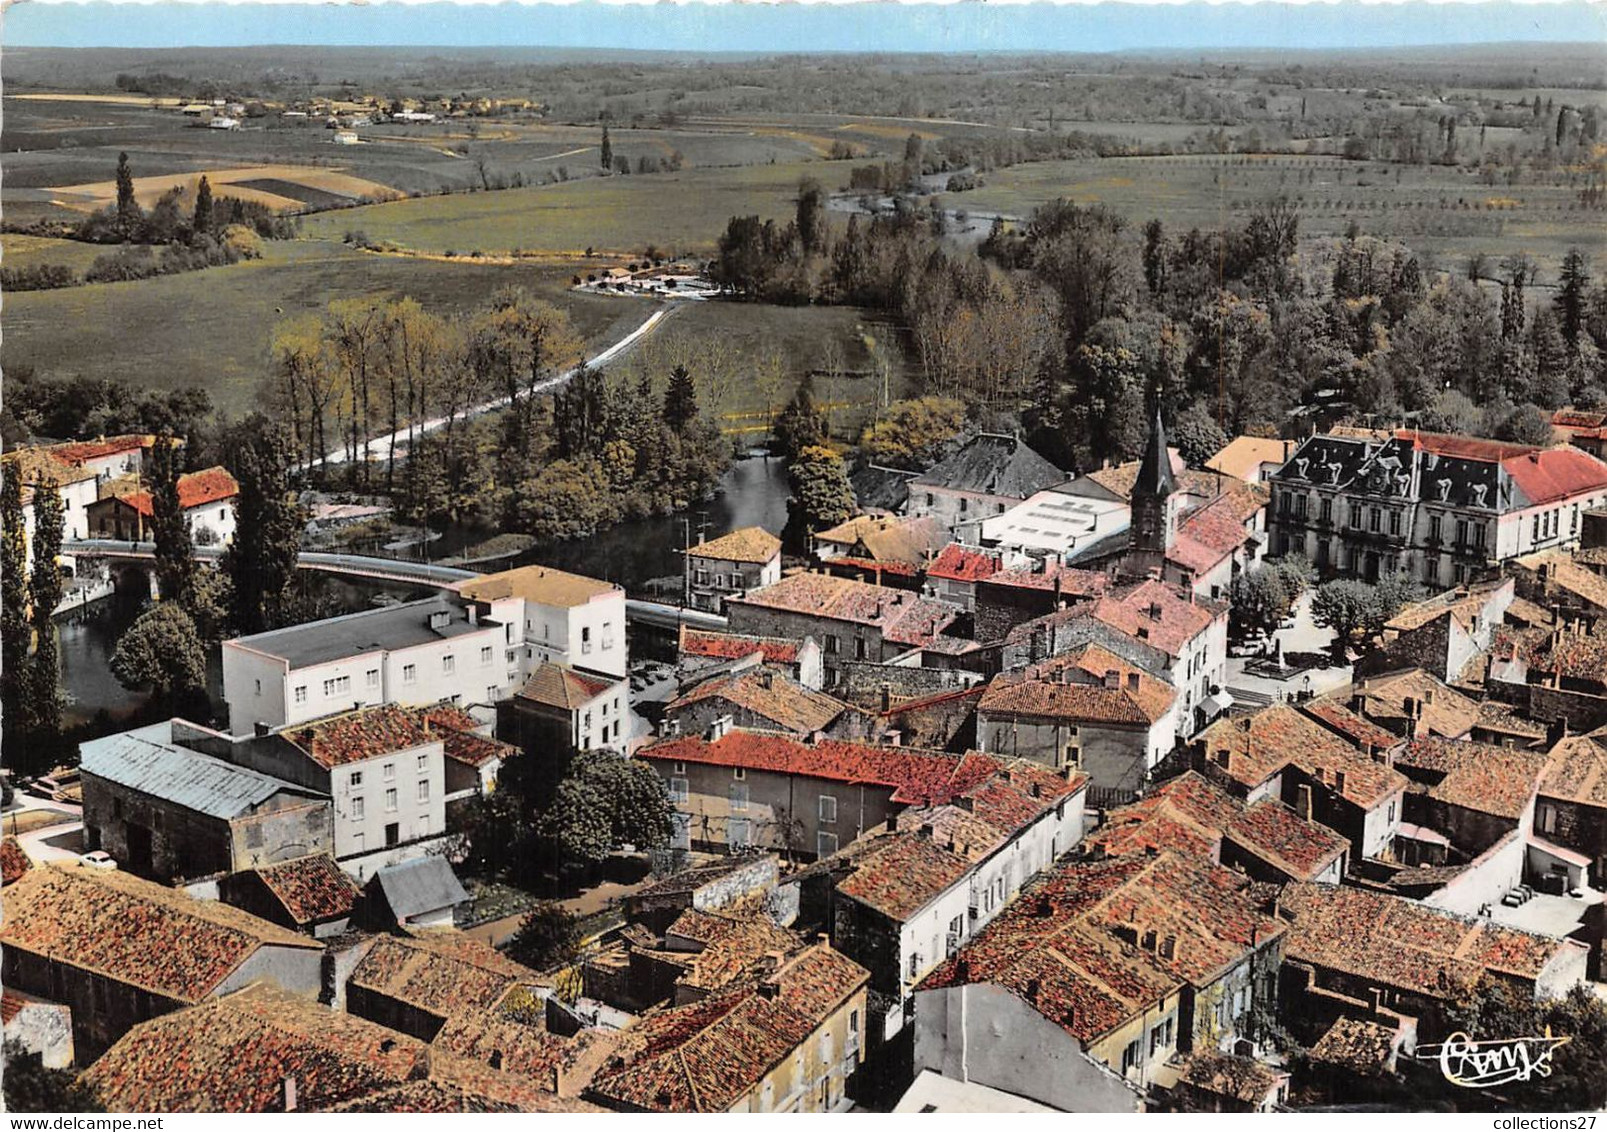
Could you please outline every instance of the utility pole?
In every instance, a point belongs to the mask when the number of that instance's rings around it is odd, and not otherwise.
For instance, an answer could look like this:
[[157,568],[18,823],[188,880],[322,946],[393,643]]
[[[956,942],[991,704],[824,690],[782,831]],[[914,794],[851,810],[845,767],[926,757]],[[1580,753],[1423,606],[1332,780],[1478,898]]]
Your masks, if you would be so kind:
[[683,518],[684,545],[685,549],[683,553],[683,583],[682,608],[690,607],[690,518]]

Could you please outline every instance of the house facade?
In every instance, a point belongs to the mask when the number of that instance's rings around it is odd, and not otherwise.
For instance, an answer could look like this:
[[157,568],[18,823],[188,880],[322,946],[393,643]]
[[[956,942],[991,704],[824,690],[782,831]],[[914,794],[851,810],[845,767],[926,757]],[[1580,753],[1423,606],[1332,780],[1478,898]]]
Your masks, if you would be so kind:
[[474,579],[457,587],[460,597],[475,604],[481,617],[501,625],[508,672],[503,685],[508,693],[544,663],[551,662],[622,679],[629,666],[624,590],[619,585],[534,564]]
[[770,585],[780,580],[781,539],[763,528],[755,526],[738,530],[711,541],[700,542],[686,551],[686,586],[688,603],[692,608],[724,614],[726,601],[731,597]]
[[983,519],[1001,514],[1039,492],[1066,480],[1065,474],[1015,436],[983,433],[971,437],[958,450],[909,481],[904,513],[910,517],[935,517],[960,540],[976,543]]
[[[232,541],[236,528],[235,508],[239,492],[238,484],[227,470],[219,466],[179,476],[177,485],[181,514],[190,527],[192,539],[199,545],[224,545]],[[88,538],[145,541],[152,537],[151,526],[154,516],[154,503],[150,491],[140,490],[106,496],[87,506]]]

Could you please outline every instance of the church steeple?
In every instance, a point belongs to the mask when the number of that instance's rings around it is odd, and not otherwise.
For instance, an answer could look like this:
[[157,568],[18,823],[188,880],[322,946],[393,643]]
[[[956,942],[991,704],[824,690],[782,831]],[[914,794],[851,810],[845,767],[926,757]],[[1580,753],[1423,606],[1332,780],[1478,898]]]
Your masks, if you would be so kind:
[[1177,483],[1158,405],[1130,499],[1131,515],[1128,551],[1124,565],[1127,572],[1138,577],[1151,576],[1164,570],[1164,563],[1175,539]]

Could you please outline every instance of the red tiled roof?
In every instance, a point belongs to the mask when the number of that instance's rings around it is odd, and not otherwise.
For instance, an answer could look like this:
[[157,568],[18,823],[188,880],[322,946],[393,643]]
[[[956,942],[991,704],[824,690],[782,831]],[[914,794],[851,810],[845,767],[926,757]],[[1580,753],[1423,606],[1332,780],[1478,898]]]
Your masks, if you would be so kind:
[[665,706],[669,713],[712,700],[723,701],[774,723],[782,730],[802,734],[821,730],[842,714],[846,707],[844,703],[820,692],[804,687],[786,674],[766,669],[712,677],[699,683]]
[[547,660],[529,678],[524,686],[516,693],[517,697],[572,712],[602,695],[615,685],[614,681],[587,675]]
[[1428,791],[1431,798],[1477,812],[1515,819],[1523,817],[1547,768],[1548,756],[1542,752],[1462,741],[1430,739],[1411,742],[1396,757],[1396,765],[1407,771],[1419,771],[1429,778],[1437,778]]
[[877,838],[877,844],[856,858],[854,871],[836,886],[836,892],[884,913],[896,922],[906,921],[939,894],[956,884],[971,872],[971,862],[935,844],[930,838],[911,833]]
[[1600,731],[1590,735],[1565,737],[1551,750],[1547,771],[1540,788],[1540,795],[1607,810],[1607,748],[1602,745]]
[[1450,998],[1488,971],[1534,981],[1559,952],[1573,944],[1470,917],[1463,917],[1407,899],[1349,887],[1300,883],[1287,886],[1279,898],[1279,910],[1291,923],[1287,939],[1287,958],[1351,974],[1375,984],[1382,984],[1438,998]]
[[508,959],[491,947],[453,930],[424,931],[412,937],[382,937],[352,971],[350,985],[409,1005],[444,1019],[463,1008],[491,1009],[515,985],[540,985],[543,981],[538,973]]
[[0,842],[0,886],[10,885],[33,867],[33,863],[15,836],[6,836]]
[[49,450],[55,458],[74,464],[103,457],[152,447],[157,439],[153,434],[127,434],[90,441],[72,442],[52,446]]
[[680,628],[679,650],[682,655],[734,660],[760,652],[766,662],[790,664],[796,662],[802,641],[796,639],[745,635],[692,629],[684,625]]
[[327,854],[317,854],[255,869],[256,873],[296,924],[303,926],[350,915],[359,891],[354,883]]
[[51,864],[33,868],[7,889],[0,943],[184,1003],[198,1002],[209,995],[263,945],[319,949],[316,941],[215,901],[201,901],[119,871],[101,871],[84,866]]
[[[1275,705],[1251,716],[1217,720],[1195,740],[1204,747],[1206,766],[1211,774],[1221,774],[1252,790],[1292,764],[1310,777],[1338,790],[1337,772],[1345,775],[1342,796],[1365,809],[1371,809],[1394,793],[1405,790],[1406,780],[1399,772],[1359,754],[1356,749],[1335,734],[1287,705]],[[1226,766],[1221,761],[1221,752],[1227,752]]]
[[1211,626],[1220,612],[1218,605],[1182,596],[1170,586],[1156,580],[1148,580],[1128,589],[1107,594],[1093,601],[1090,611],[1095,618],[1129,635],[1143,640],[1173,656],[1181,655],[1192,641]]
[[974,582],[990,577],[1000,569],[999,560],[994,553],[962,546],[957,543],[950,543],[927,568],[928,577],[967,582]]
[[353,762],[426,745],[436,740],[427,730],[419,713],[394,704],[385,704],[286,728],[278,734],[327,769]]
[[749,1094],[869,981],[868,971],[822,943],[790,959],[780,971],[764,982],[775,990],[760,994],[760,986],[749,985],[687,1005],[648,1012],[637,1025],[621,1033],[618,1056],[594,1079],[592,1090],[600,1099],[635,1110],[662,1112],[717,1112],[729,1110]]
[[690,557],[714,560],[765,564],[778,555],[782,546],[780,538],[761,527],[753,526],[740,529],[713,540],[695,545],[686,552]]
[[997,571],[983,580],[987,586],[1040,591],[1057,591],[1067,597],[1092,597],[1104,593],[1109,583],[1109,576],[1101,571],[1085,570],[1063,565],[1057,559],[1032,565]]
[[827,574],[803,573],[791,575],[772,585],[729,600],[730,605],[780,610],[823,618],[879,626],[886,641],[916,646],[932,638],[960,615],[958,607],[900,590]]
[[[979,710],[990,713],[1120,724],[1152,725],[1166,716],[1176,701],[1176,691],[1167,683],[1134,666],[1103,647],[1091,644],[1073,654],[1056,658],[1037,667],[996,676],[979,702]],[[1117,687],[1106,687],[1105,679],[1114,672]],[[1060,679],[1072,669],[1079,678]]]
[[[177,483],[180,507],[186,510],[233,498],[239,494],[238,483],[224,467],[218,466],[198,472],[181,475]],[[147,517],[152,516],[154,507],[151,492],[141,490],[120,496],[121,501]]]
[[1415,449],[1440,455],[1489,462],[1497,462],[1513,457],[1539,451],[1535,446],[1493,440],[1456,434],[1425,432],[1409,428],[1399,428],[1394,434],[1397,439],[1413,441]]
[[1607,464],[1582,450],[1565,446],[1502,459],[1502,466],[1528,499],[1531,505],[1540,505],[1607,488]]
[[446,701],[417,710],[427,732],[443,740],[444,757],[476,769],[496,760],[505,760],[518,751],[517,747],[479,734],[482,724],[461,708]]
[[[568,1074],[581,1062],[595,1060],[614,1039],[597,1029],[583,1029],[570,1037],[554,1033],[541,1025],[518,1020],[509,1012],[505,1005],[495,1009],[468,1008],[449,1017],[430,1043],[432,1054],[441,1052],[527,1078],[547,1092],[558,1093],[561,1074]],[[544,1009],[539,1001],[534,1004],[537,1011]],[[564,1082],[566,1093],[570,1084]]]
[[1336,700],[1321,697],[1301,705],[1301,711],[1365,751],[1369,747],[1380,750],[1387,750],[1403,741],[1401,737],[1374,723]]
[[1292,809],[1275,799],[1263,799],[1245,809],[1228,823],[1224,832],[1225,837],[1256,857],[1273,865],[1286,875],[1297,880],[1313,880],[1344,854],[1349,844],[1346,838],[1322,825],[1302,818]]

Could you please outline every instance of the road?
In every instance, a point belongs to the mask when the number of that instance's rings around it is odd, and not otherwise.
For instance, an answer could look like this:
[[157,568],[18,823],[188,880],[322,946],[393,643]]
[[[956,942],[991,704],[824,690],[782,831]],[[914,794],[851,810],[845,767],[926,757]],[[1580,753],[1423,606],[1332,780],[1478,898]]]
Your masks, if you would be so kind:
[[[436,417],[402,430],[368,440],[360,449],[360,458],[382,461],[387,460],[393,447],[405,445],[418,436],[444,428],[448,422],[447,417]],[[660,309],[649,315],[642,324],[585,362],[588,368],[596,369],[607,365],[629,349],[642,338],[653,331],[669,313],[670,309]],[[510,402],[509,397],[499,397],[469,409],[457,419],[471,419],[507,406]],[[309,464],[298,465],[296,470],[305,471],[317,466],[342,464],[350,458],[349,452],[342,447]],[[572,379],[579,370],[578,366],[537,384],[534,388],[535,393],[548,392]]]

